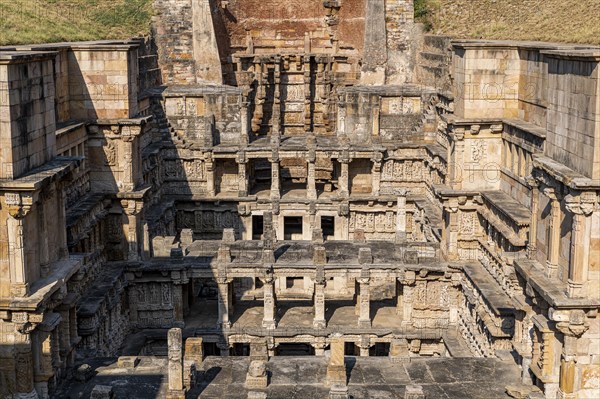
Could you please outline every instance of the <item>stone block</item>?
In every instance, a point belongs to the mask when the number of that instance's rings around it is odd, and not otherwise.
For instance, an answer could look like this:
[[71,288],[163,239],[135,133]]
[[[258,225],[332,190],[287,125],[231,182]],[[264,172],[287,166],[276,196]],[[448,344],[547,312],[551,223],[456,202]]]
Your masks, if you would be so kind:
[[185,340],[184,358],[195,361],[198,366],[203,360],[203,339],[200,337],[190,337]]
[[136,367],[139,362],[139,360],[137,356],[123,356],[119,357],[117,362],[118,366],[123,368],[132,369]]
[[267,395],[265,392],[250,391],[248,394],[247,398],[250,399],[267,399]]
[[327,256],[325,248],[326,247],[320,246],[314,248],[313,259],[313,263],[316,265],[323,265],[327,263]]
[[93,370],[90,365],[86,364],[83,364],[80,366],[75,370],[74,377],[77,381],[84,382],[89,380],[93,375]]
[[334,384],[331,388],[329,394],[329,399],[349,399],[348,387],[344,384]]
[[421,385],[407,385],[406,387],[404,399],[426,399],[426,396]]
[[236,240],[235,234],[235,230],[232,228],[227,228],[223,230],[223,242],[228,243],[234,243]]
[[533,385],[521,384],[517,385],[510,385],[505,387],[507,395],[513,398],[518,399],[528,399],[531,393],[540,392],[539,388]]
[[360,229],[356,229],[354,232],[353,237],[354,241],[358,243],[362,243],[366,242],[366,239],[364,230]]
[[247,375],[245,384],[247,388],[254,389],[265,389],[268,385],[268,376],[266,368],[266,362],[258,360],[253,360],[250,364]]
[[359,264],[369,264],[373,263],[373,259],[371,251],[371,248],[361,248],[359,249],[358,260]]
[[96,385],[93,389],[90,396],[90,399],[113,399],[114,395],[113,390],[111,386],[103,385]]

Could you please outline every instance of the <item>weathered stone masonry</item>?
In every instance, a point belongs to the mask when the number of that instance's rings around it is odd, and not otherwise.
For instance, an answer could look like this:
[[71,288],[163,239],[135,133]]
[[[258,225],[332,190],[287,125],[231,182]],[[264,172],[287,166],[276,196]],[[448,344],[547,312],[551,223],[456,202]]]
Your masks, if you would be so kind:
[[[418,357],[515,357],[532,398],[592,398],[597,391],[600,368],[600,200],[600,112],[599,49],[595,47],[505,42],[465,41],[428,36],[417,56],[411,1],[306,1],[298,2],[157,0],[152,39],[22,46],[0,50],[0,397],[49,398],[79,365],[97,357],[159,353],[169,360],[169,397],[181,397],[194,386],[194,370],[205,356],[249,356],[257,362],[288,353],[331,354],[326,378],[341,395],[340,356],[387,356],[395,363]],[[245,385],[265,389],[263,364],[254,363]]]

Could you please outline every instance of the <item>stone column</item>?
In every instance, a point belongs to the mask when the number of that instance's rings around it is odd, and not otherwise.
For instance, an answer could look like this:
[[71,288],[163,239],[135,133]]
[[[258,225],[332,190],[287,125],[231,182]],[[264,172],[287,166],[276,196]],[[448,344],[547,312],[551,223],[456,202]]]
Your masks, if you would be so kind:
[[183,294],[183,284],[172,284],[173,299],[174,315],[175,325],[183,327],[185,323],[184,322],[184,309],[183,311],[184,306],[183,301],[184,301]]
[[449,260],[458,260],[458,234],[459,226],[458,209],[458,204],[456,200],[451,200],[448,204],[444,206],[444,211],[446,219],[442,227],[443,229],[443,241],[445,244],[445,248],[446,254]]
[[377,196],[380,194],[381,178],[381,172],[383,156],[380,152],[376,152],[373,157],[371,161],[372,161],[372,195]]
[[256,134],[260,131],[263,114],[264,100],[265,95],[264,82],[264,69],[262,60],[258,57],[255,57],[253,61],[254,65],[254,72],[256,79],[257,83],[254,115],[252,116],[251,125],[251,129],[254,134]]
[[[40,196],[40,201],[37,208],[38,212],[38,224],[39,238],[38,236],[40,271],[41,277],[44,278],[48,276],[50,272],[49,267],[49,261],[48,228],[48,222],[47,201],[52,198],[53,192],[48,190],[43,190]],[[54,215],[52,215],[52,219],[54,219]]]
[[313,327],[317,329],[321,329],[326,328],[325,309],[325,284],[317,282],[315,282],[314,305],[314,309],[315,313],[313,323]]
[[360,344],[359,342],[360,357],[367,357],[369,356],[369,352],[371,345],[370,339],[369,335],[361,335]]
[[263,328],[270,329],[275,329],[276,327],[275,315],[276,309],[276,302],[274,292],[274,281],[272,277],[263,280],[264,300],[264,312],[262,324]]
[[69,366],[70,361],[69,356],[71,348],[71,339],[70,322],[70,313],[68,307],[59,306],[59,313],[61,318],[60,323],[58,327],[59,331],[59,340],[61,351],[61,356]]
[[414,289],[414,285],[416,280],[416,276],[414,271],[407,271],[405,275],[405,281],[403,282],[402,297],[402,306],[403,304],[402,313],[402,325],[407,327],[412,326],[412,308]]
[[209,196],[216,196],[215,179],[215,167],[213,159],[211,153],[205,153],[205,166],[207,185],[206,189]]
[[250,103],[248,99],[247,92],[242,95],[241,108],[241,115],[240,144],[245,145],[249,143],[250,134],[251,130],[250,127],[251,123],[249,119],[250,119],[249,108]]
[[[67,202],[66,197],[66,190],[62,188],[64,183],[62,184],[57,183],[56,188],[57,205],[57,209],[56,224],[58,227],[55,231],[58,237],[57,241],[60,245],[59,250],[59,257],[64,258],[69,256],[68,246],[67,239],[67,229],[60,223],[66,223],[66,206]],[[52,217],[49,214],[48,217]]]
[[324,337],[315,337],[315,341],[312,344],[315,350],[315,356],[323,356],[325,355],[325,351],[326,343]]
[[10,216],[7,221],[8,233],[8,247],[10,266],[10,273],[11,295],[18,297],[24,297],[29,295],[29,283],[27,277],[27,266],[25,245],[24,238],[24,221],[32,206],[25,206],[21,204],[21,198],[18,193],[10,197],[7,192],[6,197],[6,202],[8,206],[8,212]]
[[407,222],[406,211],[406,202],[407,190],[399,190],[397,194],[398,195],[397,200],[396,225],[396,239],[398,242],[406,240],[406,226]]
[[185,399],[185,390],[183,384],[183,364],[182,341],[182,330],[179,328],[173,328],[168,331],[168,386],[169,390],[167,396],[168,399]]
[[346,374],[344,354],[344,342],[341,336],[334,336],[330,342],[331,354],[327,369],[327,385],[340,384],[346,385]]
[[224,340],[218,342],[217,344],[220,354],[221,357],[229,357],[230,355],[230,346],[228,342],[227,343],[227,339],[225,336]]
[[271,199],[280,199],[280,173],[279,156],[277,151],[273,151],[272,159],[270,159],[271,165],[271,175],[272,179],[271,184],[271,190],[270,195]]
[[340,168],[339,184],[340,196],[345,197],[349,197],[349,165],[350,161],[348,152],[344,150],[342,157],[338,159],[340,163],[341,169]]
[[143,243],[143,238],[141,230],[141,225],[140,221],[141,217],[141,213],[143,206],[143,202],[134,200],[122,200],[121,203],[123,210],[127,219],[127,227],[124,226],[125,231],[124,232],[125,237],[127,237],[128,247],[127,259],[130,261],[135,261],[140,259],[140,247]]
[[238,164],[238,197],[246,197],[248,194],[248,172],[247,174],[248,166],[248,161],[244,152],[239,152],[236,160]]
[[576,376],[577,372],[577,366],[576,362],[578,353],[577,346],[578,339],[586,332],[588,327],[585,324],[586,314],[582,311],[571,311],[569,321],[559,322],[556,326],[559,331],[563,334],[563,340],[564,344],[561,356],[559,386],[557,395],[557,399],[574,399],[578,397],[577,392],[579,389]]
[[543,193],[550,199],[551,203],[550,225],[548,227],[550,231],[549,240],[547,247],[547,252],[546,270],[548,278],[552,278],[556,276],[558,268],[559,251],[560,243],[560,228],[562,216],[560,201],[554,189],[550,188],[546,188]]
[[396,314],[398,315],[402,315],[403,313],[403,287],[402,283],[400,279],[396,279],[396,298],[397,302],[396,307]]
[[590,193],[590,200],[586,202],[581,202],[581,197],[578,201],[574,201],[570,195],[566,204],[568,210],[573,213],[570,259],[568,279],[568,291],[567,293],[570,298],[581,298],[586,296],[585,284],[588,279],[588,274],[590,251],[590,241],[592,226],[592,216],[594,208],[594,193]]
[[527,244],[528,257],[531,259],[535,259],[535,255],[537,250],[537,229],[539,206],[539,184],[536,179],[530,176],[527,181],[531,188],[531,214],[532,214],[530,222],[529,231],[528,246]]
[[135,180],[133,166],[134,162],[133,157],[133,145],[135,137],[130,135],[128,136],[123,136],[121,141],[122,143],[123,154],[122,160],[123,161],[119,162],[123,169],[122,178],[122,184],[121,191],[126,192],[130,192],[134,191],[135,187]]
[[231,324],[229,316],[230,303],[229,302],[229,282],[225,279],[219,279],[218,284],[218,326],[225,329],[230,328]]
[[[15,392],[12,398],[19,399],[37,399],[38,395],[34,386],[34,373],[33,360],[30,331],[26,331],[26,333],[15,332],[14,351],[15,383]],[[17,330],[27,329],[26,325],[22,324],[21,326],[17,326]],[[15,318],[13,314],[13,322]]]
[[368,328],[366,327],[371,327],[370,312],[370,307],[369,278],[360,278],[359,281],[360,296],[359,301],[360,307],[358,323],[359,327]]
[[462,187],[462,181],[466,177],[463,169],[464,165],[464,152],[465,144],[464,140],[465,130],[464,128],[455,128],[451,134],[454,146],[449,146],[448,150],[450,153],[448,158],[449,164],[449,171],[450,185],[453,189],[460,190]]
[[317,198],[316,182],[315,159],[308,161],[307,189],[307,198],[309,199],[316,200]]
[[272,136],[280,136],[281,132],[281,69],[281,58],[278,56],[276,56],[274,62],[275,66],[274,73],[274,94],[272,114]]

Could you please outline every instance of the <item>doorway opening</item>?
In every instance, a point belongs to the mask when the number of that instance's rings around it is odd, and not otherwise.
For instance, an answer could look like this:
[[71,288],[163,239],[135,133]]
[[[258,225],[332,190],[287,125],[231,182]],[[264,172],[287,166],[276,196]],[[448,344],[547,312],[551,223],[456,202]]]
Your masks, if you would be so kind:
[[303,221],[301,216],[288,216],[284,218],[284,240],[302,240],[303,236]]
[[335,217],[333,216],[322,216],[321,219],[321,227],[323,234],[324,241],[325,240],[330,240],[334,239],[335,233]]
[[261,240],[264,232],[264,219],[262,215],[253,215],[252,218],[252,240]]

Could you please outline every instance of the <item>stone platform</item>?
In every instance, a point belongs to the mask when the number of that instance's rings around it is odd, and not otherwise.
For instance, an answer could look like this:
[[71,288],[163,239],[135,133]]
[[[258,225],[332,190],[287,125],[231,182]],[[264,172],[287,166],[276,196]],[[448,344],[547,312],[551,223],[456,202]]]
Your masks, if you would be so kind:
[[[513,363],[491,358],[434,358],[413,360],[409,363],[392,363],[386,358],[364,358],[347,356],[345,360],[348,379],[349,394],[355,399],[402,399],[407,385],[422,385],[428,399],[496,399],[507,398],[504,386],[519,383],[520,370]],[[165,397],[167,386],[167,358],[142,357],[138,366],[134,369],[119,368],[116,360],[97,364],[95,368],[96,374],[93,379],[85,383],[74,383],[58,397],[87,397],[95,385],[111,385],[117,397],[152,399]],[[265,391],[270,399],[323,399],[328,397],[329,388],[325,384],[327,364],[326,357],[274,357],[267,364],[269,375],[269,385]],[[247,399],[248,389],[244,386],[250,361],[248,357],[207,357],[203,363],[198,373],[198,386],[188,393],[187,398],[210,399]]]

